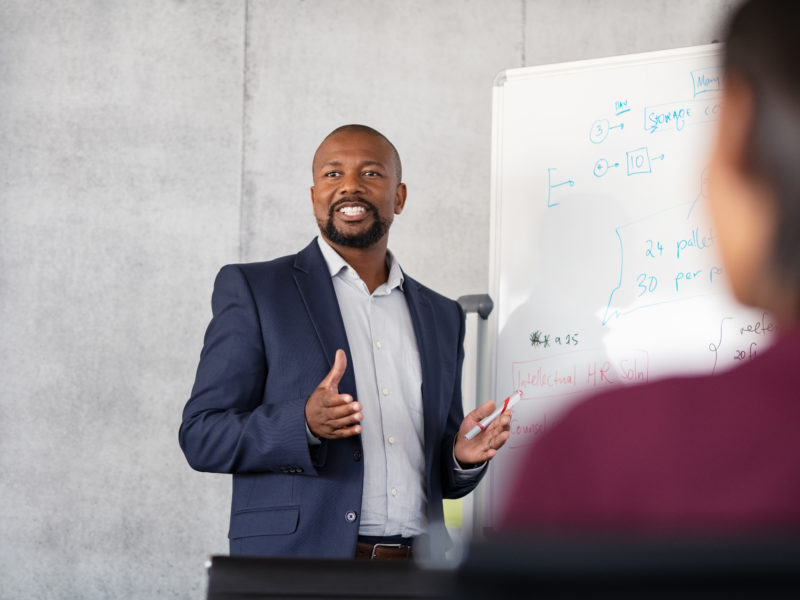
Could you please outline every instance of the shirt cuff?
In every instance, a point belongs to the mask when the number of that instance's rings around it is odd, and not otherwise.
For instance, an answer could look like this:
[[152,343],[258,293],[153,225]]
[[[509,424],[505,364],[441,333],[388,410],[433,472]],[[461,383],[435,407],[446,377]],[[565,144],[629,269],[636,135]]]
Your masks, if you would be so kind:
[[316,446],[322,444],[322,440],[318,438],[311,432],[309,427],[306,422],[306,427],[307,439],[309,446]]
[[456,459],[453,446],[453,452],[454,470],[456,481],[463,483],[473,481],[478,478],[489,462],[486,461],[477,464],[470,468],[462,468],[458,460]]

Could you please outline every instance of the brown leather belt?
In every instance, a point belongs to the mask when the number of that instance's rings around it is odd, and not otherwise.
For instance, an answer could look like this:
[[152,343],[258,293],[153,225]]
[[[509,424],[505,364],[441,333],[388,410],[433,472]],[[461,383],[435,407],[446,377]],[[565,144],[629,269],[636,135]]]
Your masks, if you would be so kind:
[[412,558],[412,550],[411,546],[403,544],[389,544],[379,543],[373,544],[365,542],[357,542],[355,557],[357,559],[369,559],[402,560]]

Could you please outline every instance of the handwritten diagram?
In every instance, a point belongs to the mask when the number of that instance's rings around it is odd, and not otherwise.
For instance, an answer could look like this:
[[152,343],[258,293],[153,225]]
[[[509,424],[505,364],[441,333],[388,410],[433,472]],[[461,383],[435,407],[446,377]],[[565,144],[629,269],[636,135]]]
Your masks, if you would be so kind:
[[[722,75],[719,67],[714,66],[690,71],[691,93],[687,88],[687,99],[641,106],[643,120],[635,138],[643,140],[641,133],[653,134],[667,132],[681,132],[688,126],[710,123],[716,120],[721,106],[719,95],[722,89]],[[664,161],[667,157],[664,151],[651,152],[651,144],[645,143],[626,150],[623,156],[600,156],[593,162],[592,175],[596,178],[604,178],[611,170],[624,166],[627,176],[651,174],[655,161]],[[624,135],[627,123],[634,111],[634,104],[626,98],[613,102],[613,117],[601,117],[594,120],[589,128],[588,139],[593,146],[602,145],[614,135]],[[567,185],[571,188],[575,186],[575,181],[571,178],[555,182],[551,174],[559,167],[548,167],[547,207],[552,209],[561,203],[554,199],[554,189]],[[633,130],[629,125],[627,132]]]
[[[762,356],[776,335],[771,317],[740,307],[730,295],[725,269],[719,255],[718,235],[705,209],[708,192],[707,157],[721,109],[725,83],[719,64],[719,47],[709,47],[520,70],[518,76],[506,77],[502,90],[496,90],[495,135],[493,150],[494,222],[491,293],[496,305],[496,344],[493,374],[493,397],[504,397],[515,388],[523,391],[523,399],[513,410],[508,454],[500,455],[492,476],[502,478],[512,471],[506,468],[555,423],[567,409],[586,396],[622,385],[634,385],[673,375],[709,375]],[[501,497],[506,483],[491,483]]]
[[714,359],[712,374],[716,372],[718,367],[732,360],[736,362],[743,362],[755,358],[764,348],[768,346],[776,332],[777,328],[773,319],[765,313],[762,313],[760,318],[747,320],[741,317],[725,316],[720,319],[719,338],[709,343],[708,348],[713,355]]
[[547,203],[548,207],[553,207],[558,205],[559,203],[552,199],[553,191],[564,186],[574,187],[575,183],[572,179],[559,180],[553,176],[553,172],[557,169],[553,168],[548,168],[547,172],[548,174],[548,188]]
[[612,126],[607,119],[597,119],[592,125],[589,136],[590,141],[595,144],[603,143],[611,131],[618,128],[621,132],[624,128],[624,122],[620,122]]
[[714,249],[715,237],[713,228],[687,220],[685,207],[681,205],[619,227],[615,231],[619,246],[619,278],[610,293],[602,324],[607,325],[611,320],[653,305],[683,300],[697,296],[726,290],[722,275],[724,270]]

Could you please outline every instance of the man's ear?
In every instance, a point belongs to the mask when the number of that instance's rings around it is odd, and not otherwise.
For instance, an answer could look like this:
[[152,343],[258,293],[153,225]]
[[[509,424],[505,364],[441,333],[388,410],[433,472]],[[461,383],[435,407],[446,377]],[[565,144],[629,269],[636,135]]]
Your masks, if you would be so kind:
[[398,215],[402,213],[405,204],[407,192],[406,184],[402,183],[399,183],[396,191],[394,213]]
[[310,188],[310,195],[312,203],[312,207],[315,203],[315,186],[312,185]]

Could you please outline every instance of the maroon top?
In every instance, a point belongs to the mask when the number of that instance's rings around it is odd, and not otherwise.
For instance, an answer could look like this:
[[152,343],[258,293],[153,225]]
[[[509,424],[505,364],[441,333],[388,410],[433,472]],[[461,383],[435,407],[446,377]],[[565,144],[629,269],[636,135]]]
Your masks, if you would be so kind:
[[787,528],[800,529],[800,329],[780,338],[772,347],[736,369],[714,376],[670,379],[645,385],[619,388],[581,403],[531,447],[521,466],[501,529],[507,532],[584,532],[721,533],[781,531]]

